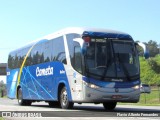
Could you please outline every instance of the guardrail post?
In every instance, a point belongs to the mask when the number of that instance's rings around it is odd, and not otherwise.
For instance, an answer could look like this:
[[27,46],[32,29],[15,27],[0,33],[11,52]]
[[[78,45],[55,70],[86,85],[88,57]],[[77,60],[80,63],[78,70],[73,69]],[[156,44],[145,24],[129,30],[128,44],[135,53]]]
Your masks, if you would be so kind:
[[146,93],[144,93],[145,97],[145,105],[146,103]]
[[160,85],[158,85],[158,89],[159,97],[159,103],[160,101]]

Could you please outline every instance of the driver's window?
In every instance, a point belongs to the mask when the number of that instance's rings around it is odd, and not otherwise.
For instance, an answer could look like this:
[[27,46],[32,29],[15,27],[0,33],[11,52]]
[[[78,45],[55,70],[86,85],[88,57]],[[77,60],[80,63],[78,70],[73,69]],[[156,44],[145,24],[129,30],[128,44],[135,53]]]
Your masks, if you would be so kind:
[[81,50],[80,46],[75,46],[74,49],[74,66],[75,70],[76,70],[80,73],[82,73],[82,61],[81,54]]
[[98,45],[97,46],[97,52],[96,59],[97,57],[96,61],[96,65],[97,67],[100,66],[106,66],[106,52],[105,54],[106,50],[106,45],[100,44]]
[[95,68],[95,46],[94,48],[95,44],[94,43],[90,43],[90,47],[88,47],[86,57],[87,67],[90,68]]

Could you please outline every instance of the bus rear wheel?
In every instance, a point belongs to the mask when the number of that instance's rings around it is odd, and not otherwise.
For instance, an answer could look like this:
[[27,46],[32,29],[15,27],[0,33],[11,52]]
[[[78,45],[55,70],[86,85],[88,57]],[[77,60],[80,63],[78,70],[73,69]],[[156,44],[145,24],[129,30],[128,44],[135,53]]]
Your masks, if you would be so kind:
[[25,101],[23,99],[22,90],[23,89],[19,88],[18,93],[18,104],[21,105],[25,105]]
[[61,89],[60,96],[60,102],[61,108],[65,109],[69,109],[73,108],[73,104],[75,103],[69,101],[68,97],[68,93],[67,92],[66,87],[64,87]]
[[111,110],[115,109],[115,108],[117,104],[117,102],[107,102],[103,103],[103,105],[106,111],[107,110]]
[[22,89],[20,88],[19,87],[18,94],[18,104],[21,105],[25,105],[30,106],[32,102],[28,100],[24,100],[23,97]]

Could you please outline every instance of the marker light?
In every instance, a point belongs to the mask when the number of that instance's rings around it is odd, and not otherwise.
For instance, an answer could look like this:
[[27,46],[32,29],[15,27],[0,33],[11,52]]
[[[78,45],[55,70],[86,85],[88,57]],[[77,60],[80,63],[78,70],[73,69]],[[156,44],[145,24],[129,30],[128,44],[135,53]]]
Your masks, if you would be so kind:
[[91,43],[91,38],[87,36],[84,36],[83,39],[84,41],[89,43],[90,41]]

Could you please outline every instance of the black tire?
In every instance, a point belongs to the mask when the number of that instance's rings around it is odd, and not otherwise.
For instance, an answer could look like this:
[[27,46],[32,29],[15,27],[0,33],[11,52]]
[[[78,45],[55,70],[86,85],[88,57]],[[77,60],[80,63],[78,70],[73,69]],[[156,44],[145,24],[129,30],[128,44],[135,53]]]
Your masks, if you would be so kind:
[[60,107],[60,103],[57,101],[52,101],[48,102],[48,103],[50,107],[54,107],[59,108]]
[[23,97],[22,89],[20,88],[19,87],[18,94],[18,104],[22,106],[26,105],[29,106],[30,106],[32,102],[28,100],[24,100]]
[[107,110],[114,110],[117,104],[117,102],[107,102],[103,103],[103,105],[106,111]]
[[25,105],[27,106],[31,106],[32,102],[29,100],[25,100]]
[[21,105],[25,105],[25,101],[23,99],[22,89],[20,88],[19,87],[18,94],[18,104]]
[[61,90],[59,98],[60,100],[60,104],[62,109],[69,109],[73,108],[74,103],[69,101],[68,98],[68,94],[66,88],[67,87],[63,87]]

